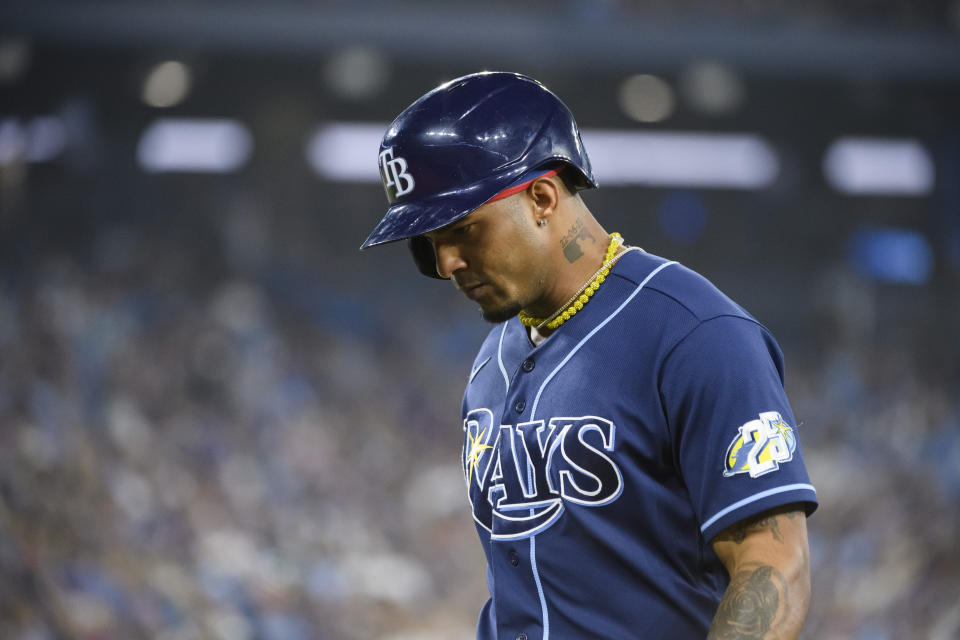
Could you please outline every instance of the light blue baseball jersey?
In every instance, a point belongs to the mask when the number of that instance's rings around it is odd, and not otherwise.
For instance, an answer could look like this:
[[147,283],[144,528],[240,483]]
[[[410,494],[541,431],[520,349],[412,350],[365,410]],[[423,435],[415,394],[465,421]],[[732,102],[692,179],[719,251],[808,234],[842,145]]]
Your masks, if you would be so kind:
[[784,391],[782,354],[772,335],[750,315],[701,276],[679,264],[635,250],[622,257],[586,307],[536,348],[516,317],[493,328],[474,362],[463,400],[463,470],[476,527],[486,554],[490,598],[479,613],[478,640],[703,639],[728,582],[726,572],[709,543],[717,533],[739,520],[780,505],[801,502],[808,513],[816,509],[816,495],[803,463],[794,417]]

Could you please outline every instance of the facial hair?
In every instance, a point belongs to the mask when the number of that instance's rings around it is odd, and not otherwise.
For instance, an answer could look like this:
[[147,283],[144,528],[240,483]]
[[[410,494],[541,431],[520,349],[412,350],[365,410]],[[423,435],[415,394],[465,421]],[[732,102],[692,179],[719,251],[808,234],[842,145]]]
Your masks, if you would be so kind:
[[484,320],[493,324],[498,324],[506,321],[519,314],[522,308],[520,304],[516,302],[510,302],[505,306],[487,311],[481,309],[482,316]]

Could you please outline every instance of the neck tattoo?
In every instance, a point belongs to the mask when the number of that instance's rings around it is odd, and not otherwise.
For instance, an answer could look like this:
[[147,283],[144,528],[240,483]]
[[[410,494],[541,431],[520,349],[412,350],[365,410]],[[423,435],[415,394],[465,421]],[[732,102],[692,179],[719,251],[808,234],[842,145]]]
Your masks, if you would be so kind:
[[539,331],[543,329],[554,330],[572,317],[584,307],[605,280],[616,261],[628,252],[635,250],[643,250],[638,247],[628,247],[625,251],[618,253],[623,241],[622,236],[618,233],[612,233],[602,266],[569,300],[550,316],[546,318],[539,318],[531,316],[522,311],[518,315],[520,322],[527,327],[533,327]]

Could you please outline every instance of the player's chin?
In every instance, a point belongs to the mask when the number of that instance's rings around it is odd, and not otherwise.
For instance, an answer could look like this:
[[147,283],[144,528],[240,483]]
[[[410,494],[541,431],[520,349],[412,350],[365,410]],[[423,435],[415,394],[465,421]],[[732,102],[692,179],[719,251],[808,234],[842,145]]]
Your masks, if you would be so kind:
[[498,324],[506,321],[517,315],[522,310],[520,304],[515,302],[511,302],[494,307],[481,306],[482,317],[486,321],[491,323]]

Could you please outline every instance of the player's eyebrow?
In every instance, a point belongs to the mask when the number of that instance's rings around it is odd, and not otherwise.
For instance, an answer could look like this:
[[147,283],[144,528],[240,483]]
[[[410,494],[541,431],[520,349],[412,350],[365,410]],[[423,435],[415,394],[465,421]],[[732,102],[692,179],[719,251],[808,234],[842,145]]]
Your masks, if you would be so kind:
[[466,225],[475,223],[476,221],[475,211],[450,224],[430,232],[425,233],[424,236],[431,239],[438,235],[451,232]]

